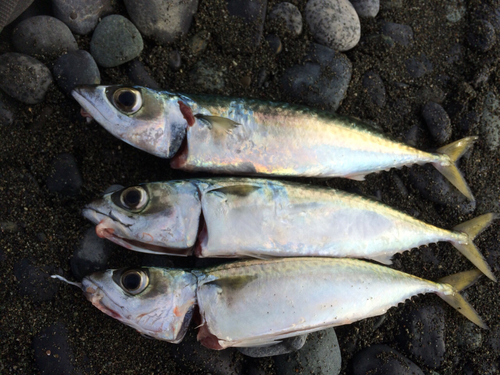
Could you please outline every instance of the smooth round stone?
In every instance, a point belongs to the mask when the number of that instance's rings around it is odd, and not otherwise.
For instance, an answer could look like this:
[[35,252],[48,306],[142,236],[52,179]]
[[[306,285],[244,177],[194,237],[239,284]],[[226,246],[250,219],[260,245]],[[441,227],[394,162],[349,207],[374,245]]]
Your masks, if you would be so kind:
[[58,272],[52,267],[40,267],[32,265],[28,259],[24,259],[14,264],[14,274],[18,282],[18,293],[22,296],[27,296],[35,302],[51,301],[59,289],[59,283],[55,282],[56,280],[50,278],[50,275]]
[[448,115],[442,106],[434,102],[428,102],[423,108],[422,115],[431,134],[435,141],[441,144],[448,142],[452,134],[451,121]]
[[369,18],[374,18],[378,14],[380,7],[380,0],[350,0],[351,3],[360,17]]
[[400,323],[400,333],[397,338],[403,349],[411,356],[418,359],[420,363],[432,368],[437,368],[441,365],[446,351],[445,342],[445,319],[444,310],[438,306],[427,306],[414,310],[405,315]]
[[352,73],[352,65],[348,58],[344,55],[336,52],[329,48],[313,43],[310,48],[309,51],[302,64],[293,66],[286,70],[280,81],[280,85],[285,92],[292,97],[308,105],[317,106],[323,106],[335,111],[339,107],[341,102],[345,97]]
[[101,17],[112,12],[111,0],[87,0],[83,1],[65,0],[52,0],[54,15],[68,26],[76,34],[84,35],[89,33],[94,30]]
[[163,44],[171,43],[188,32],[192,22],[193,16],[196,12],[198,7],[198,0],[185,0],[181,1],[175,0],[124,0],[127,11],[132,21],[142,33],[146,36],[154,38]]
[[470,46],[477,50],[481,52],[487,52],[495,45],[496,41],[496,36],[494,27],[488,21],[483,19],[479,19],[472,23],[468,32],[467,37]]
[[32,4],[34,0],[2,0],[0,3],[0,33],[3,27],[7,26],[9,24],[13,21]]
[[449,22],[455,23],[461,20],[466,13],[466,5],[464,0],[447,0],[445,4],[445,8],[446,18]]
[[0,56],[0,88],[12,97],[26,104],[35,104],[43,101],[46,93],[52,81],[52,76],[48,68],[38,60],[30,56],[18,53],[9,52]]
[[413,42],[413,31],[411,27],[407,25],[390,22],[384,22],[382,26],[382,33],[387,36],[391,37],[395,42],[406,47],[407,46],[411,46]]
[[358,46],[359,50],[364,53],[379,57],[387,56],[395,46],[395,42],[391,37],[381,34],[372,34],[361,38],[360,42]]
[[195,56],[199,55],[204,52],[208,45],[210,37],[210,33],[205,30],[203,30],[194,35],[190,42],[190,52]]
[[433,66],[429,59],[423,53],[418,56],[415,56],[408,59],[405,62],[408,74],[413,78],[420,78],[429,73],[433,71]]
[[148,72],[144,66],[140,61],[136,60],[132,60],[128,65],[127,74],[131,81],[136,85],[147,87],[152,89],[159,90],[161,86],[150,76]]
[[337,337],[333,328],[323,330],[309,334],[306,343],[300,350],[295,353],[275,357],[276,371],[277,375],[286,375],[299,373],[301,369],[307,369],[309,373],[313,373],[317,375],[336,375],[340,373],[342,359],[338,342]]
[[485,140],[486,144],[490,151],[496,151],[500,144],[500,102],[498,98],[494,92],[488,91],[484,99],[481,126],[482,134]]
[[270,357],[273,356],[282,355],[294,352],[301,349],[305,345],[308,334],[287,338],[282,340],[277,344],[272,345],[268,346],[258,347],[247,347],[237,348],[239,352],[247,356],[254,358]]
[[119,15],[111,15],[106,17],[99,23],[94,32],[90,44],[90,50],[93,57],[99,65],[107,68],[118,66],[131,60],[138,56],[141,52],[143,48],[143,39],[134,24],[124,17]]
[[86,51],[82,50],[78,50],[61,56],[56,61],[53,70],[54,77],[58,85],[65,94],[70,95],[71,91],[77,86],[82,85],[93,85],[101,83],[99,69],[93,57]]
[[106,269],[107,262],[111,253],[112,247],[109,241],[98,237],[94,227],[87,229],[82,239],[76,248],[70,261],[71,270],[74,276],[77,280],[81,280],[82,278],[95,272],[101,271]]
[[384,84],[379,74],[373,71],[367,71],[363,77],[362,85],[366,89],[368,94],[371,99],[371,101],[379,107],[382,108],[385,106],[386,100],[386,92]]
[[56,18],[48,16],[36,16],[27,19],[18,24],[13,31],[12,38],[12,42],[16,51],[30,55],[39,55],[50,58],[55,58],[65,52],[74,51],[78,49],[78,45],[69,28],[62,22]]
[[82,185],[82,179],[76,161],[72,155],[67,153],[59,154],[53,161],[52,164],[53,171],[46,181],[48,190],[53,193],[59,193],[66,196],[74,196],[78,194]]
[[355,355],[351,361],[352,367],[352,375],[382,374],[385,375],[424,375],[424,372],[414,363],[397,351],[386,345],[373,345],[362,350]]
[[315,39],[321,44],[338,51],[346,51],[356,46],[359,41],[361,34],[360,22],[357,14],[354,8],[348,0],[309,0],[305,9],[305,18]]
[[277,19],[282,21],[290,32],[296,35],[300,35],[302,31],[303,24],[301,14],[299,10],[296,6],[292,4],[287,2],[282,2],[284,3],[279,3],[274,6],[269,15],[269,20]]

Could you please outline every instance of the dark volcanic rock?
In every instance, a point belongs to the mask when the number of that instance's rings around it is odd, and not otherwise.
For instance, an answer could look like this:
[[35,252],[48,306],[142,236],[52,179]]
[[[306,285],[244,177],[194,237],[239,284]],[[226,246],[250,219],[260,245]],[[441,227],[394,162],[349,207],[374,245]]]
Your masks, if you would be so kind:
[[79,85],[94,85],[100,83],[100,74],[98,66],[92,56],[87,51],[79,50],[61,56],[55,63],[53,70],[54,77],[58,85],[65,94],[69,95],[74,88]]
[[73,196],[78,194],[82,184],[82,180],[75,158],[70,154],[65,153],[57,156],[54,160],[52,165],[54,170],[47,180],[47,186],[49,191],[62,194],[68,196]]
[[374,104],[381,108],[385,107],[386,99],[386,92],[384,84],[379,74],[373,71],[369,71],[364,74],[362,84],[365,89],[366,89],[369,96]]
[[481,52],[487,52],[495,45],[496,41],[496,37],[495,30],[491,23],[483,19],[479,19],[472,23],[470,26],[469,32],[467,36],[467,39],[471,47]]
[[362,350],[355,355],[351,361],[352,373],[354,375],[424,375],[424,372],[414,363],[397,351],[386,345],[373,345]]
[[382,33],[387,36],[390,37],[397,43],[404,46],[411,46],[413,42],[413,31],[411,27],[407,25],[399,24],[391,22],[384,22],[382,26]]
[[302,31],[302,16],[298,8],[294,5],[290,3],[286,2],[282,2],[275,5],[272,9],[269,15],[269,20],[276,19],[284,23],[288,31],[296,35],[300,35]]
[[130,79],[135,85],[144,86],[153,89],[160,90],[160,86],[149,74],[142,63],[138,60],[132,60],[129,64],[127,70],[127,74]]
[[87,0],[83,1],[61,0],[52,0],[54,15],[67,25],[74,33],[84,35],[90,33],[96,26],[100,18],[105,15],[111,13],[112,9],[111,4],[111,0]]
[[406,60],[405,64],[408,72],[411,77],[415,78],[419,78],[433,71],[433,65],[424,53],[423,53],[418,56],[412,57]]
[[441,105],[434,102],[429,102],[423,107],[422,114],[429,130],[434,139],[440,144],[444,144],[449,141],[452,131],[451,125],[451,121],[448,115]]
[[111,246],[108,240],[100,238],[96,235],[95,228],[93,227],[87,230],[84,235],[77,248],[76,248],[70,261],[71,269],[74,276],[77,280],[81,280],[82,278],[95,272],[101,271],[106,269],[107,262],[111,253]]

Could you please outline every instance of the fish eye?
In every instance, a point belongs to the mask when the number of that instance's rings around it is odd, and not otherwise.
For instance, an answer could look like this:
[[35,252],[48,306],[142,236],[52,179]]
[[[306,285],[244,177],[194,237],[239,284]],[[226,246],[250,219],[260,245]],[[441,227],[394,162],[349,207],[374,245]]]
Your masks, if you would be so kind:
[[126,114],[132,114],[138,111],[142,106],[142,96],[140,91],[132,88],[118,88],[114,93],[112,97],[113,104],[121,111]]
[[127,292],[132,295],[136,295],[140,293],[146,289],[149,284],[149,278],[146,272],[140,269],[136,270],[129,270],[124,272],[121,277],[120,280],[121,287]]
[[139,186],[133,186],[117,192],[113,194],[112,198],[114,203],[128,210],[133,211],[140,211],[145,207],[148,202],[148,196],[147,192],[143,187]]

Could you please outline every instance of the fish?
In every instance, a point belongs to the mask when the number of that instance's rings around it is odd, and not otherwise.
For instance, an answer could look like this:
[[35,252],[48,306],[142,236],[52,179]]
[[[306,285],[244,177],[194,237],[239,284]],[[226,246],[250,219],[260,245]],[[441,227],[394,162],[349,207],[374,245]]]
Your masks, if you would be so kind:
[[156,90],[138,86],[99,85],[95,86],[79,86],[72,91],[72,95],[82,107],[86,116],[94,119],[113,135],[133,146],[157,156],[169,159],[171,168],[195,172],[208,172],[220,174],[292,176],[322,178],[341,177],[362,181],[367,174],[418,164],[432,163],[456,188],[470,200],[474,200],[473,194],[455,163],[477,140],[476,136],[467,137],[439,148],[434,152],[425,152],[390,139],[359,119],[303,106],[252,99],[244,99],[203,95],[188,95]]
[[450,230],[435,227],[383,204],[360,196],[329,188],[274,180],[242,178],[210,178],[148,183],[109,191],[101,198],[86,205],[82,212],[84,216],[95,224],[97,235],[110,240],[128,249],[148,253],[185,256],[237,258],[246,257],[259,258],[309,256],[361,258],[371,259],[384,264],[391,264],[392,255],[426,244],[442,241],[449,242],[492,280],[496,279],[489,266],[473,242],[474,238],[491,224],[499,216],[493,213],[485,214],[463,223]]
[[[105,270],[83,278],[82,283],[71,283],[80,287],[89,301],[102,312],[135,329],[143,335],[173,343],[181,342],[191,321],[198,320],[197,340],[207,348],[219,350],[231,347],[249,347],[273,345],[283,339],[324,329],[352,323],[366,318],[382,315],[390,308],[418,294],[434,293],[478,326],[487,330],[486,325],[471,305],[458,292],[474,283],[482,274],[477,269],[452,275],[433,282],[383,266],[355,259],[315,258],[279,258],[268,260],[253,260],[241,261],[203,269],[178,269],[149,267]],[[52,276],[67,281],[59,275]]]

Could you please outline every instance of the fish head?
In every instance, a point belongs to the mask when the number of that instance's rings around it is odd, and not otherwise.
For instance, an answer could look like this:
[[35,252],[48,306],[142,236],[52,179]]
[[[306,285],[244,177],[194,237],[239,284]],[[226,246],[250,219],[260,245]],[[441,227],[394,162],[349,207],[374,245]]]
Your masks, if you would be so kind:
[[72,91],[73,96],[83,108],[86,116],[94,119],[116,137],[146,152],[162,157],[171,158],[180,148],[186,134],[187,122],[180,110],[176,95],[157,91],[138,86],[130,87],[114,85],[110,86],[104,85],[97,86],[79,86]]
[[85,206],[81,213],[96,225],[96,232],[99,237],[108,239],[128,249],[152,254],[191,255],[197,236],[201,212],[201,207],[197,188],[188,181],[172,181],[148,183],[124,188],[120,186],[107,191],[102,198],[96,200]]
[[131,268],[126,269],[113,269],[95,273],[82,279],[82,289],[86,297],[93,305],[106,314],[135,329],[142,334],[150,337],[175,343],[180,342],[184,336],[191,320],[196,302],[196,277],[190,273],[182,270],[157,268]]

